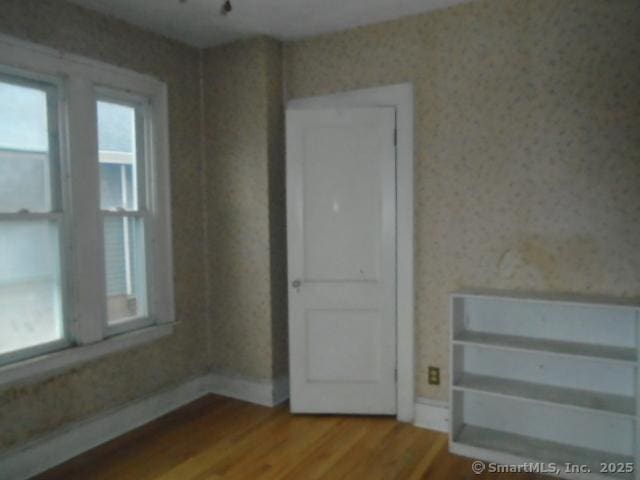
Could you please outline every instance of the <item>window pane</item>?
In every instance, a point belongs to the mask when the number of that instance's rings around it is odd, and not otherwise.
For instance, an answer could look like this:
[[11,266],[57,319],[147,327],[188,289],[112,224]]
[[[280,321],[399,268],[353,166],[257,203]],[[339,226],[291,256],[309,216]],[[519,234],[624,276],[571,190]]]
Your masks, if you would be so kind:
[[101,209],[106,210],[117,210],[121,209],[134,210],[138,209],[137,200],[137,174],[136,110],[132,107],[103,101],[97,102],[100,173]]
[[146,316],[147,312],[146,297],[146,282],[144,236],[143,220],[135,217],[117,217],[107,216],[104,221],[105,267],[107,291],[107,306],[108,322],[112,324],[127,319]]
[[48,99],[45,90],[0,81],[0,212],[16,212],[22,210],[41,212],[51,210],[51,176],[48,115]]
[[64,338],[62,316],[59,241],[58,225],[54,222],[43,221],[0,221],[0,354],[11,352]]

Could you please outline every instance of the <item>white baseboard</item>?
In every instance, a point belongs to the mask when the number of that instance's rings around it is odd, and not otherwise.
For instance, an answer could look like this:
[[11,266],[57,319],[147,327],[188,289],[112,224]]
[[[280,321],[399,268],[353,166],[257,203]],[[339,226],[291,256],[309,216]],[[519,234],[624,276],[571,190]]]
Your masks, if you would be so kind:
[[[276,379],[272,381],[259,381],[216,374],[209,374],[194,379],[176,387],[86,420],[65,427],[53,433],[6,452],[0,456],[0,478],[4,480],[25,480],[126,433],[207,394],[216,394],[238,399],[265,406],[274,406],[285,401],[289,395],[289,383],[286,377]],[[448,407],[446,402],[439,402],[423,398],[417,398],[415,406],[414,426],[448,433]]]
[[441,402],[423,398],[416,399],[414,419],[414,425],[422,428],[444,432],[449,432],[449,410],[447,402]]
[[199,377],[177,387],[136,402],[131,403],[115,410],[104,413],[90,419],[72,424],[51,434],[7,452],[0,457],[0,478],[14,480],[26,479],[66,461],[97,446],[126,433],[206,394],[208,386],[207,377]]
[[288,399],[288,378],[286,377],[277,379],[274,381],[265,380],[261,381],[252,380],[238,377],[231,377],[218,374],[209,374],[209,392],[215,394],[237,399],[269,407],[274,406]]
[[69,425],[55,432],[8,451],[0,455],[0,480],[25,480],[126,433],[199,398],[209,393],[227,396],[266,406],[273,406],[288,399],[288,378],[277,379],[273,382],[233,378],[213,374],[209,374],[194,379],[176,387],[86,420]]

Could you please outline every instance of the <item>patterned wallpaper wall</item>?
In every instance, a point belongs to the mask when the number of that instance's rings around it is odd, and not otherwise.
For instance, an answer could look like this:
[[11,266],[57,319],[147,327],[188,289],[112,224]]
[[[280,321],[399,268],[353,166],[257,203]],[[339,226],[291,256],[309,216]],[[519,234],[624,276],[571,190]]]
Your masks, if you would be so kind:
[[206,355],[204,303],[204,284],[201,169],[199,74],[199,51],[97,14],[55,0],[0,0],[0,32],[153,75],[167,82],[169,86],[173,232],[177,321],[181,321],[173,335],[157,342],[96,360],[42,381],[0,391],[0,450],[22,442],[66,424],[145,396],[204,371],[206,367]]
[[267,60],[268,138],[269,188],[270,255],[271,269],[270,285],[271,291],[272,351],[273,377],[278,378],[288,375],[289,352],[288,347],[288,298],[287,259],[286,200],[286,173],[284,100],[283,53],[282,44],[270,41],[270,53]]
[[[540,291],[591,292],[640,298],[640,35],[640,6],[636,0],[482,0],[416,17],[281,45],[263,38],[200,52],[108,18],[55,0],[0,0],[0,32],[158,76],[169,83],[176,299],[179,324],[173,337],[90,363],[43,381],[0,391],[0,451],[71,422],[149,394],[210,368],[235,375],[265,379],[286,374],[286,257],[281,95],[283,82],[290,98],[410,81],[416,91],[416,230],[418,395],[445,400],[446,388],[426,385],[426,366],[437,365],[447,370],[447,293],[468,286]],[[201,64],[204,90],[200,99]]]
[[284,213],[284,172],[282,104],[282,63],[281,46],[273,40],[258,38],[204,51],[204,123],[206,183],[208,298],[210,326],[209,351],[213,370],[243,377],[265,379],[286,374],[287,365],[286,332],[286,257]]
[[[290,98],[410,81],[414,84],[416,99],[416,249],[417,395],[446,400],[448,357],[448,293],[463,287],[483,287],[516,290],[591,293],[640,297],[640,4],[635,0],[481,0],[429,14],[287,44],[285,48],[285,82]],[[444,368],[442,387],[427,385],[427,367],[431,364]]]
[[[145,396],[208,370],[255,379],[270,379],[286,375],[288,355],[286,325],[286,251],[282,90],[282,47],[277,41],[261,38],[201,52],[106,17],[63,2],[48,0],[0,0],[0,32],[149,74],[166,81],[169,85],[173,231],[177,319],[180,323],[174,335],[156,343],[99,359],[40,382],[0,390],[0,451],[70,423]],[[200,96],[201,74],[204,88]]]

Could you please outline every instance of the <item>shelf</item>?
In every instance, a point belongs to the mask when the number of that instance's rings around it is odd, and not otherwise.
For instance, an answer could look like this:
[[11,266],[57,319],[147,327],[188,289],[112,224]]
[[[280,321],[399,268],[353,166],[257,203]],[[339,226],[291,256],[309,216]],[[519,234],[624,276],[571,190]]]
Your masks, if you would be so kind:
[[547,468],[557,466],[560,478],[606,480],[636,478],[637,473],[600,473],[602,464],[635,464],[640,442],[638,397],[636,389],[640,367],[638,332],[640,321],[638,306],[552,298],[541,299],[527,294],[508,296],[459,293],[452,295],[450,325],[452,336],[451,354],[450,450],[454,453],[504,465],[536,463]]
[[594,411],[610,414],[619,415],[635,418],[635,398],[618,395],[614,395],[578,389],[573,389],[528,382],[500,378],[482,375],[464,374],[458,382],[454,383],[453,388],[466,391],[472,391],[489,394],[516,398],[528,401],[556,405],[571,408]]
[[631,309],[640,309],[640,303],[635,301],[618,297],[595,295],[552,293],[539,293],[511,291],[506,291],[487,289],[465,289],[453,293],[451,297],[458,298],[476,298],[502,302],[507,301],[515,301],[529,303],[549,303],[583,307],[586,306],[608,309],[614,308]]
[[593,344],[544,339],[470,331],[463,331],[455,336],[453,344],[464,344],[509,350],[541,352],[557,355],[568,356],[577,356],[596,360],[637,365],[637,359],[635,348],[609,346]]
[[[601,463],[626,463],[635,461],[632,457],[577,447],[570,446],[563,444],[495,430],[468,425],[464,425],[453,442],[454,446],[466,447],[510,455],[522,458],[524,462],[531,461],[540,461],[548,464],[553,463],[562,466],[567,462],[577,465],[589,465],[596,477],[607,477],[607,475],[599,474]],[[633,480],[633,473],[627,474],[610,474],[610,478]],[[477,455],[481,452],[463,452],[457,448],[453,448],[454,452],[462,454]]]

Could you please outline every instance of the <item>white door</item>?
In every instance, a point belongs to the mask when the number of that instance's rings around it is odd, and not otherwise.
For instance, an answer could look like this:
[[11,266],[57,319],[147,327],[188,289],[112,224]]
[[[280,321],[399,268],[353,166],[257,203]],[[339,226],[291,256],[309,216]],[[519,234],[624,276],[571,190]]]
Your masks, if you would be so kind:
[[288,109],[287,114],[287,196],[291,410],[295,412],[322,413],[396,414],[396,317],[395,136],[395,108],[372,108],[324,109]]

